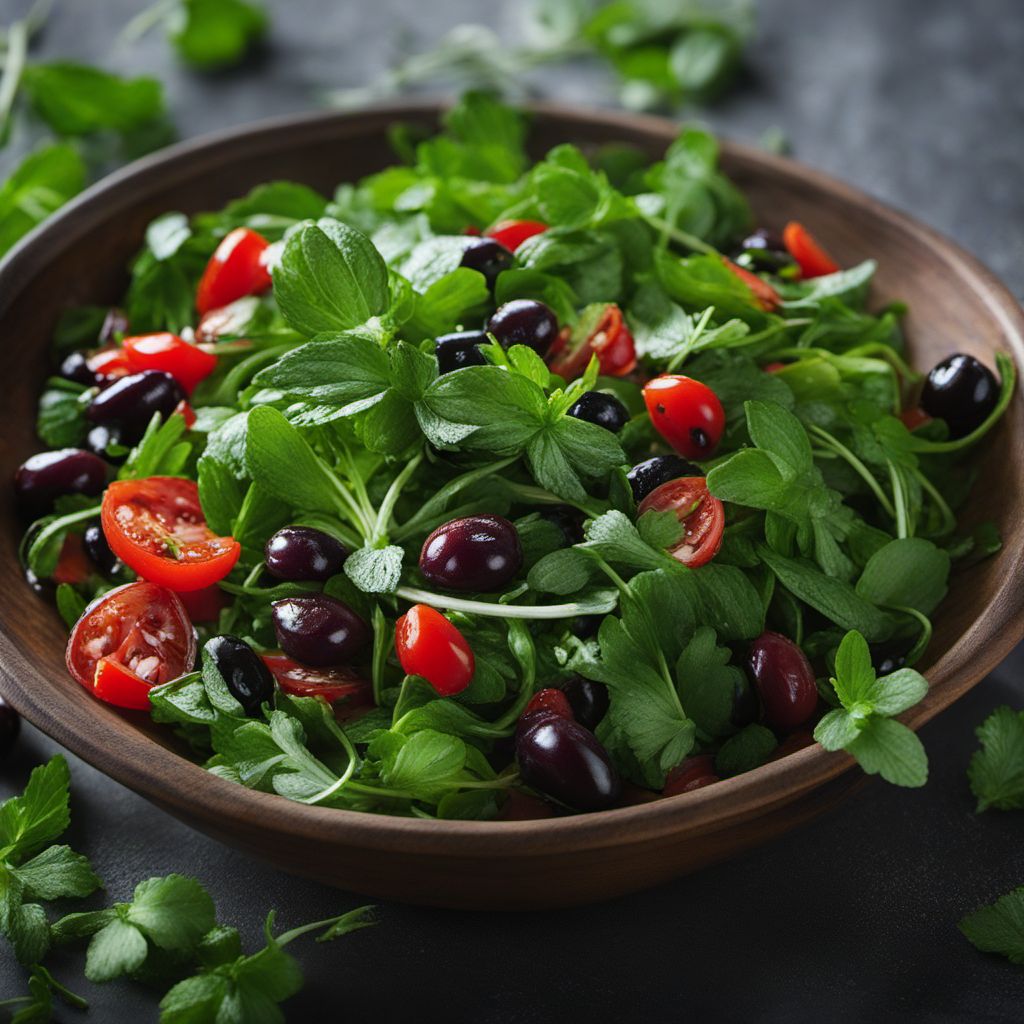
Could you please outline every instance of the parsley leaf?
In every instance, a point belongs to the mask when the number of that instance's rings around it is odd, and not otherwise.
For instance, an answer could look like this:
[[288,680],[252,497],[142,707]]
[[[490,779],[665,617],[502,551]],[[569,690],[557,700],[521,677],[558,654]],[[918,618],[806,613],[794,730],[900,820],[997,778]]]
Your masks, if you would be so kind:
[[972,757],[968,770],[968,775],[972,791],[977,799],[978,812],[993,808],[1001,810],[1024,809],[1024,711],[1018,712],[1005,706],[996,709],[975,732],[982,746]]
[[964,917],[959,923],[959,928],[971,943],[981,951],[997,953],[1007,957],[1012,963],[1024,965],[1024,885],[999,898],[994,904],[980,908]]
[[250,47],[264,35],[267,27],[267,17],[262,8],[244,0],[182,0],[177,26],[172,30],[171,39],[180,56],[193,66],[207,70],[232,66],[238,63]]
[[0,254],[6,252],[24,235],[79,192],[85,186],[86,170],[84,162],[77,149],[69,144],[60,143],[41,147],[27,155],[0,187]]

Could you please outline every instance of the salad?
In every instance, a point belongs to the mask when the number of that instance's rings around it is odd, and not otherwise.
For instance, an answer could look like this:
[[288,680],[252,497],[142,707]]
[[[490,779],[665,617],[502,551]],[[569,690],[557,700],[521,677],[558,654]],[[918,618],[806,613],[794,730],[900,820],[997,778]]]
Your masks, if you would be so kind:
[[903,785],[923,785],[928,766],[918,738],[894,717],[924,697],[928,684],[911,667],[926,649],[951,574],[999,549],[996,527],[957,524],[974,476],[974,448],[1008,407],[1016,372],[1000,354],[995,369],[956,353],[922,376],[906,362],[898,305],[867,311],[874,261],[843,268],[802,223],[789,222],[780,236],[754,224],[746,199],[720,171],[714,138],[686,127],[659,162],[621,145],[587,151],[561,144],[533,164],[526,154],[527,116],[476,93],[451,110],[436,138],[396,127],[397,164],[325,197],[295,182],[269,182],[212,214],[166,213],[150,225],[119,308],[68,310],[55,333],[55,371],[40,399],[38,434],[51,449],[19,468],[14,488],[29,525],[20,551],[30,584],[53,596],[70,629],[67,669],[96,698],[168,725],[214,775],[308,804],[419,817],[515,819],[597,810],[702,788],[813,742],[852,753],[866,770]]

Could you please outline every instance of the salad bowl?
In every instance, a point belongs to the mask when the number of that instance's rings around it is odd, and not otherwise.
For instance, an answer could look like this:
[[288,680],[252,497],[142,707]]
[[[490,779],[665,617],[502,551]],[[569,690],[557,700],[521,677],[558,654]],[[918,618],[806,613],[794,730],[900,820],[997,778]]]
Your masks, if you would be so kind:
[[[65,631],[53,607],[27,591],[16,551],[20,524],[12,501],[0,503],[0,692],[19,712],[69,750],[185,822],[284,870],[369,895],[443,907],[525,909],[586,903],[647,887],[753,847],[828,809],[864,780],[851,757],[810,745],[745,774],[686,794],[592,814],[529,821],[479,822],[401,818],[299,804],[213,776],[187,758],[170,733],[139,712],[123,712],[92,699],[64,670]],[[47,367],[49,338],[64,307],[111,302],[124,290],[124,268],[140,245],[148,223],[167,209],[193,213],[218,207],[264,181],[289,178],[328,193],[338,180],[354,180],[390,162],[389,127],[398,122],[436,128],[441,108],[433,105],[406,105],[353,114],[320,114],[269,122],[182,144],[133,164],[90,189],[20,243],[0,265],[0,320],[7,343],[8,399],[0,415],[2,469],[8,475],[34,448],[34,401]],[[722,168],[750,198],[759,224],[774,229],[791,219],[803,220],[845,265],[873,257],[880,264],[871,295],[872,305],[905,300],[910,361],[921,368],[960,350],[992,365],[997,351],[1024,365],[1024,314],[1010,293],[973,257],[929,229],[853,189],[787,159],[725,143]],[[955,572],[920,668],[930,682],[930,693],[902,719],[914,729],[953,703],[998,663],[1024,633],[1024,443],[1024,401],[1016,394],[1005,417],[977,458],[978,484],[962,525],[994,519],[1004,543],[994,558]],[[660,119],[539,104],[532,108],[531,148],[537,156],[559,143],[629,142],[655,159],[675,137],[678,126]]]

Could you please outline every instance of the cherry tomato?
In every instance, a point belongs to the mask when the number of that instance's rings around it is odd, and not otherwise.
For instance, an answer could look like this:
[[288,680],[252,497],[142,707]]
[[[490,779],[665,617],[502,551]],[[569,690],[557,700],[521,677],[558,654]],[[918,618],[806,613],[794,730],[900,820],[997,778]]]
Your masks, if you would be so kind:
[[197,421],[197,417],[195,412],[191,406],[186,400],[181,400],[173,412],[183,417],[187,429],[191,429]]
[[924,410],[919,407],[909,407],[901,412],[899,417],[908,430],[912,432],[922,426],[932,421],[932,418]]
[[109,346],[93,352],[86,360],[87,368],[100,377],[116,378],[126,376],[134,372],[123,349],[118,346]]
[[191,621],[195,623],[213,623],[219,620],[220,613],[230,602],[228,595],[216,584],[204,588],[179,594]]
[[446,617],[430,606],[419,604],[414,606],[396,623],[396,649],[401,666],[406,674],[422,676],[441,696],[449,696],[461,692],[469,685],[475,670],[475,662],[472,650],[462,634]]
[[101,521],[104,533],[113,552],[142,578],[178,592],[200,590],[222,580],[237,562],[242,548],[233,538],[216,536],[208,527],[204,518],[195,481],[171,477],[150,477],[141,479],[116,481],[108,487],[101,506]]
[[692,791],[719,781],[719,776],[715,773],[714,758],[710,755],[695,755],[685,759],[668,772],[662,792],[663,796],[673,796]]
[[779,308],[782,302],[781,296],[771,285],[756,274],[723,257],[723,261],[728,269],[748,286],[753,294],[756,304],[764,311],[771,312]]
[[530,220],[502,220],[484,233],[487,237],[492,238],[513,252],[528,239],[542,233],[548,229],[548,225],[542,222]]
[[168,373],[176,379],[190,395],[197,385],[213,372],[217,364],[217,357],[169,332],[163,332],[125,338],[123,343],[125,356],[133,373],[148,370],[160,370]]
[[90,567],[83,543],[82,534],[68,533],[65,538],[58,559],[57,566],[52,577],[54,583],[58,584],[67,583],[73,585],[83,583],[90,576]]
[[217,247],[204,272],[198,286],[196,298],[196,308],[201,315],[248,295],[258,294],[269,289],[272,283],[270,275],[263,261],[265,252],[270,245],[265,238],[248,228],[237,228],[227,234]]
[[838,272],[841,268],[818,243],[802,224],[792,220],[786,226],[783,233],[784,244],[799,266],[802,278],[813,278]]
[[330,703],[346,698],[365,696],[371,685],[355,671],[347,667],[315,668],[300,664],[284,655],[262,654],[261,658],[274,676],[281,690],[294,696],[320,696]]
[[662,437],[680,454],[689,459],[700,460],[709,458],[718,444],[725,427],[725,413],[717,395],[704,384],[683,375],[662,375],[648,382],[643,389],[644,398],[651,420]]
[[705,477],[682,477],[663,484],[650,493],[639,505],[638,516],[650,510],[674,512],[684,528],[683,537],[668,552],[677,560],[688,567],[697,568],[710,562],[720,549],[723,538],[725,519],[723,503],[708,492]]
[[593,355],[597,356],[601,375],[623,377],[634,369],[637,361],[634,340],[623,318],[621,310],[616,304],[607,304],[596,324],[586,337],[574,341],[570,330],[563,330],[556,340],[551,357],[551,370],[569,380],[574,379],[584,372]]
[[100,699],[120,707],[144,710],[149,708],[148,694],[151,687],[176,678],[192,668],[196,654],[196,637],[181,601],[175,593],[153,583],[141,581],[111,590],[87,608],[70,633],[66,655],[67,666],[74,679]]

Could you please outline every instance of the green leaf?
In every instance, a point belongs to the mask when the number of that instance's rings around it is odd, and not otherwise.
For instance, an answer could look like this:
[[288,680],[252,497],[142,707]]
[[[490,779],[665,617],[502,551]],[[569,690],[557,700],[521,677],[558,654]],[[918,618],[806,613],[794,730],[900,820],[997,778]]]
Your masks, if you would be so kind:
[[875,553],[868,561],[856,585],[857,594],[877,605],[914,608],[925,615],[930,614],[946,594],[950,562],[949,554],[923,538],[909,537],[891,541]]
[[287,324],[306,336],[343,331],[356,327],[385,312],[389,299],[387,266],[368,237],[356,229],[330,218],[322,218],[315,223],[302,226],[288,238],[280,262],[273,272],[275,298]]
[[146,939],[138,928],[120,919],[114,919],[93,936],[87,951],[85,975],[93,983],[103,983],[132,972],[141,967],[148,954]]
[[746,726],[735,735],[726,740],[716,755],[715,764],[717,771],[724,775],[736,775],[752,770],[765,762],[778,744],[770,729],[755,723]]
[[375,915],[376,907],[372,905],[366,905],[352,910],[340,916],[321,934],[317,937],[316,942],[323,942],[330,941],[364,928],[373,926],[378,923]]
[[685,712],[706,735],[713,737],[728,735],[733,729],[731,720],[735,692],[747,686],[742,670],[729,663],[732,656],[730,649],[717,646],[715,629],[702,625],[694,633],[692,638],[678,658],[676,665],[677,687]]
[[920,702],[928,692],[928,682],[919,672],[904,668],[874,681],[866,700],[873,705],[875,713],[887,716],[897,715]]
[[69,796],[69,769],[63,755],[55,755],[48,763],[34,768],[22,795],[10,798],[0,805],[0,846],[11,848],[7,859],[29,857],[61,835],[67,829],[70,819],[68,804]]
[[846,746],[846,750],[855,757],[865,772],[869,774],[880,774],[883,779],[895,785],[910,787],[921,787],[927,782],[928,768],[927,756],[919,738],[908,728],[896,720],[877,716],[871,716],[855,739]]
[[[218,974],[200,974],[181,981],[172,987],[160,1001],[160,1024],[221,1024],[220,1009],[226,1004],[233,987],[229,978]],[[225,1013],[223,1019],[243,1024],[237,1013],[232,1017]]]
[[192,952],[202,938],[215,925],[215,909],[211,898],[197,880],[177,874],[172,874],[162,878],[152,878],[142,882],[136,887],[132,902],[126,911],[126,919],[144,933],[150,940],[163,949]]
[[193,66],[207,70],[232,66],[240,62],[251,45],[265,34],[268,19],[262,8],[244,0],[182,0],[182,19],[179,26],[171,34],[172,42],[183,59]]
[[856,738],[865,719],[856,717],[844,708],[837,708],[825,714],[814,729],[813,737],[825,750],[834,751],[846,748]]
[[15,904],[9,910],[5,909],[0,918],[3,932],[10,941],[16,957],[21,964],[26,965],[34,964],[43,959],[50,947],[50,934],[46,913],[39,904]]
[[748,427],[750,435],[756,446],[770,455],[785,479],[790,480],[812,469],[813,463],[810,443],[805,429],[796,416],[778,404],[759,401],[748,401],[745,406]]
[[464,743],[456,737],[428,729],[423,729],[409,737],[401,746],[394,760],[384,764],[381,777],[388,787],[425,796],[433,794],[439,786],[461,772],[466,760],[466,749]]
[[85,897],[103,884],[93,871],[87,858],[83,855],[76,853],[67,846],[59,845],[49,847],[13,871],[24,887],[24,897],[28,899],[52,900],[70,897]]
[[972,757],[968,770],[968,776],[973,794],[977,799],[977,808],[979,812],[993,808],[1004,810],[1024,809],[1024,711],[1018,712],[1004,706],[995,710],[975,732],[982,746]]
[[851,710],[860,703],[869,701],[875,681],[875,674],[868,645],[861,633],[851,630],[844,637],[836,653],[834,686],[837,695],[845,708]]
[[86,412],[89,396],[85,390],[68,382],[62,382],[59,387],[47,388],[40,397],[36,428],[41,441],[55,448],[78,446],[83,439],[87,428]]
[[360,590],[366,593],[378,594],[393,593],[400,583],[404,553],[402,547],[390,545],[381,549],[365,547],[350,554],[344,563],[344,572]]
[[972,944],[981,951],[997,953],[1007,957],[1012,963],[1024,965],[1024,885],[1001,897],[992,905],[983,907],[964,917],[959,923],[959,928]]
[[597,517],[585,526],[586,542],[580,547],[594,552],[606,560],[640,570],[674,567],[677,563],[663,551],[656,550],[643,539],[636,527],[625,514],[613,509]]
[[412,341],[422,338],[435,338],[458,327],[469,313],[482,307],[488,302],[490,295],[484,276],[477,271],[467,268],[459,267],[434,282],[416,299],[413,317],[403,329],[403,334]]

